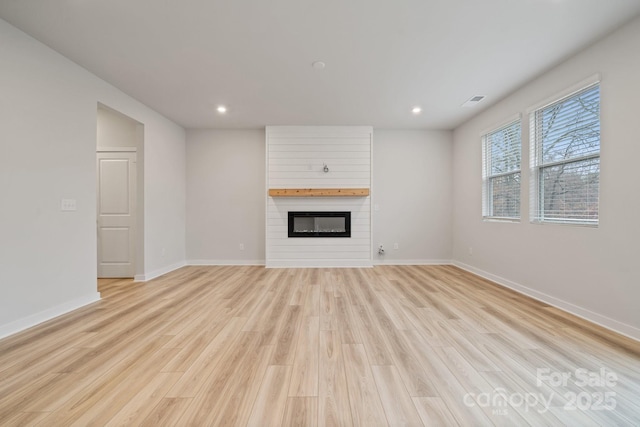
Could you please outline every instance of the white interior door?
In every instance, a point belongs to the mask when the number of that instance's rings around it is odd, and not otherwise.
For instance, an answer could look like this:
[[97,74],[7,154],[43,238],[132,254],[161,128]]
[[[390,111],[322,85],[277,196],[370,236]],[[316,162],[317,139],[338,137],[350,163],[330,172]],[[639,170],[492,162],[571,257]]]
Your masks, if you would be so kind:
[[97,186],[98,272],[98,278],[134,277],[135,271],[136,180],[136,154],[132,152],[97,152]]

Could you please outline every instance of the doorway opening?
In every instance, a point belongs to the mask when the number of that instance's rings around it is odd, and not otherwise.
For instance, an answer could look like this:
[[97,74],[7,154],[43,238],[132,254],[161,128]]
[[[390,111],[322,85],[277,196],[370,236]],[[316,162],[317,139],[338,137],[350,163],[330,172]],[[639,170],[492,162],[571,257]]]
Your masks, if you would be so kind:
[[97,278],[133,278],[144,273],[144,249],[143,205],[143,176],[142,165],[144,134],[144,125],[102,104],[97,106],[96,184],[97,198],[96,202],[97,250]]

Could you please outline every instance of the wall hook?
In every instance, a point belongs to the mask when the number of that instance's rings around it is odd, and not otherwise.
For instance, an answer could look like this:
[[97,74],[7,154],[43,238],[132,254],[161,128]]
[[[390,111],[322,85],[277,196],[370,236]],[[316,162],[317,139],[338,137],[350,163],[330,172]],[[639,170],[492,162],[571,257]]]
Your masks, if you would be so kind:
[[325,162],[323,165],[323,169],[324,173],[328,173],[329,172],[329,168]]

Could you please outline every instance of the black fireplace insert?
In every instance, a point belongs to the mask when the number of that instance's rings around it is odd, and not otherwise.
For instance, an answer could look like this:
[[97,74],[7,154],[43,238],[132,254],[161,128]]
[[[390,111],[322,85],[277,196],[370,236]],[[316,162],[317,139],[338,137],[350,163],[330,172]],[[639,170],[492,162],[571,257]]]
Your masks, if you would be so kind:
[[288,237],[351,237],[351,212],[337,212],[333,211],[319,212],[290,212],[288,214]]

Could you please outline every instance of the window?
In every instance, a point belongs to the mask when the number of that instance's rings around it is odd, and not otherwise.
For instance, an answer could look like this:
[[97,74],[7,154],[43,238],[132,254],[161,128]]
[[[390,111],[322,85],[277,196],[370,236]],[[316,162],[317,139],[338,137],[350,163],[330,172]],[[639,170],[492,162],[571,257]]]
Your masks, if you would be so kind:
[[521,171],[521,129],[520,118],[504,126],[483,136],[483,218],[488,219],[499,219],[516,220],[520,219],[520,193]]
[[569,96],[534,111],[531,115],[531,219],[535,222],[552,222],[597,225],[599,204],[600,144],[600,95],[599,84],[596,83]]

